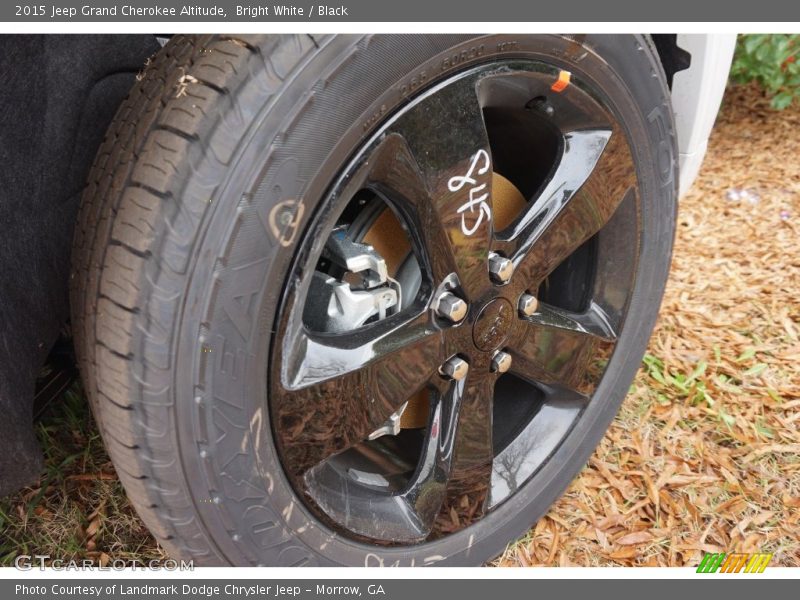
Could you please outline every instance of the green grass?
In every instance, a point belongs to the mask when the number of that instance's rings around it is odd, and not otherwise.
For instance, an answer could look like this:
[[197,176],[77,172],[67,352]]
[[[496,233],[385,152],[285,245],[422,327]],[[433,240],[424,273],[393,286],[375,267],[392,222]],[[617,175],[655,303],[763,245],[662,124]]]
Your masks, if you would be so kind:
[[44,470],[38,482],[9,497],[0,499],[0,566],[13,565],[14,558],[21,554],[47,554],[60,559],[93,559],[99,561],[109,558],[127,560],[165,557],[131,507],[115,474],[81,389],[76,384],[63,397],[52,404],[36,425],[36,432],[45,456]]

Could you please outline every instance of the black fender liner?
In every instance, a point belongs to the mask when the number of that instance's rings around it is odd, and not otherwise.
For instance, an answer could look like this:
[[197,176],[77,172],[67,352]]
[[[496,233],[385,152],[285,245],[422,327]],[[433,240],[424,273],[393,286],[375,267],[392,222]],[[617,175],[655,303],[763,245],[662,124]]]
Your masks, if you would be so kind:
[[0,102],[0,233],[0,429],[0,438],[5,444],[0,456],[0,497],[32,481],[38,476],[43,462],[32,424],[32,406],[37,375],[68,317],[68,282],[71,243],[80,194],[96,151],[113,116],[148,57],[160,48],[155,37],[148,35],[0,35],[0,81],[4,82]]

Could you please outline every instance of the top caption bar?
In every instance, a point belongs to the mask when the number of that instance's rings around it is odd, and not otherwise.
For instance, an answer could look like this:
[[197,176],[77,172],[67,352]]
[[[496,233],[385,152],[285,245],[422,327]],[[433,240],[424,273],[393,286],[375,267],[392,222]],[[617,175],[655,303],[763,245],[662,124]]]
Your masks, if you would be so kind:
[[48,3],[1,3],[0,14],[3,22],[260,22],[268,23],[335,22],[460,22],[469,23],[526,22],[785,22],[800,21],[800,3],[783,0],[732,0],[722,3],[705,0],[672,0],[668,2],[643,2],[639,0],[573,0],[569,2],[545,2],[541,0],[438,0],[404,0],[400,3],[381,0],[348,0],[318,4],[307,3],[245,2],[234,0],[186,3],[169,0],[153,2],[110,2],[106,0],[62,0]]

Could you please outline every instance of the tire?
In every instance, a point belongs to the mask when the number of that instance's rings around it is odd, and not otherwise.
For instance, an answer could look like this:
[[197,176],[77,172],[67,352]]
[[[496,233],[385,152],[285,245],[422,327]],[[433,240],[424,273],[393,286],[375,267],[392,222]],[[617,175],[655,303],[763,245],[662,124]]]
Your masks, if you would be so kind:
[[[543,515],[585,463],[612,420],[636,372],[655,321],[668,272],[675,223],[677,183],[675,138],[667,85],[650,40],[638,36],[439,36],[242,36],[181,36],[173,38],[149,65],[118,112],[96,159],[83,198],[74,242],[71,302],[76,348],[83,381],[105,443],[130,500],[157,540],[173,558],[192,559],[199,565],[478,565],[493,557]],[[632,281],[624,324],[589,406],[540,470],[509,499],[475,523],[453,533],[410,545],[375,543],[358,535],[344,535],[302,495],[286,472],[274,436],[279,424],[267,408],[278,312],[297,280],[292,274],[304,252],[320,250],[312,226],[326,217],[326,192],[357,151],[409,99],[460,71],[498,59],[542,59],[596,86],[624,129],[635,169],[638,233],[626,250]]]

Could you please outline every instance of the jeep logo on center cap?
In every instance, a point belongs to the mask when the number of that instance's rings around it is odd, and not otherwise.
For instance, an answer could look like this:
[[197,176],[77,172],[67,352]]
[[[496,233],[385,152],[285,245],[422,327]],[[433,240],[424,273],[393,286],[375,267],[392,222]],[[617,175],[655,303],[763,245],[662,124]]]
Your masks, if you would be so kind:
[[496,298],[485,305],[479,314],[473,326],[473,340],[477,349],[483,352],[488,352],[500,346],[506,338],[514,318],[514,309],[508,301],[502,298]]

